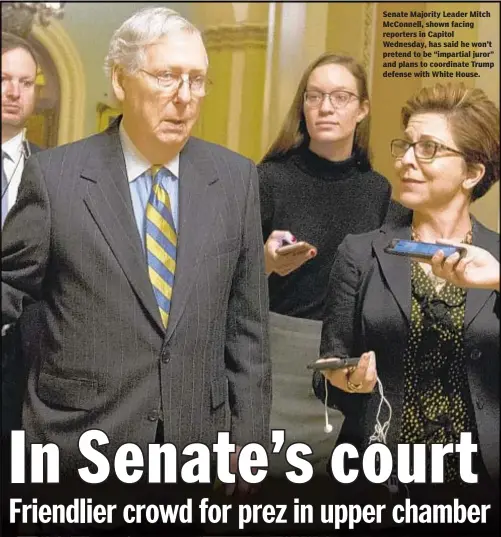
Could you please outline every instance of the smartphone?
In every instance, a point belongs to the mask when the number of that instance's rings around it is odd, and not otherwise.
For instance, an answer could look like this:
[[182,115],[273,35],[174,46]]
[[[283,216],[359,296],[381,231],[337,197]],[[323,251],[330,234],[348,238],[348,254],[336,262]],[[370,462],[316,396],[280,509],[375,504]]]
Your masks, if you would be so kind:
[[316,249],[315,247],[308,243],[304,241],[300,241],[292,244],[287,244],[278,248],[276,251],[277,254],[283,256],[292,254],[296,255],[304,253],[312,249]]
[[359,357],[355,358],[330,358],[320,362],[316,361],[311,363],[307,365],[307,369],[316,370],[336,370],[354,366],[357,366],[360,359]]
[[460,258],[464,257],[467,252],[466,248],[449,245],[422,242],[400,239],[393,239],[385,249],[385,252],[393,255],[406,256],[418,258],[431,259],[438,250],[442,250],[446,258],[457,252],[460,254]]

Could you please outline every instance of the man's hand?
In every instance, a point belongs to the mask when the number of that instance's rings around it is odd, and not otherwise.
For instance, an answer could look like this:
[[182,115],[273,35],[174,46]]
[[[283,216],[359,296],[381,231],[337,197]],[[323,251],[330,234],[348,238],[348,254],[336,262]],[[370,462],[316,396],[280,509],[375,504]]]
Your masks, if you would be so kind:
[[288,231],[276,230],[271,233],[264,246],[265,268],[267,276],[273,272],[281,276],[285,276],[298,268],[310,259],[316,256],[317,252],[315,248],[300,252],[294,252],[284,255],[278,255],[277,250],[283,246],[284,242],[288,244],[295,244],[296,238]]
[[241,497],[249,495],[254,493],[257,489],[257,485],[246,483],[241,477],[238,472],[238,457],[242,446],[236,446],[236,452],[230,454],[230,472],[235,475],[235,483],[225,484],[225,492],[227,496],[236,496]]

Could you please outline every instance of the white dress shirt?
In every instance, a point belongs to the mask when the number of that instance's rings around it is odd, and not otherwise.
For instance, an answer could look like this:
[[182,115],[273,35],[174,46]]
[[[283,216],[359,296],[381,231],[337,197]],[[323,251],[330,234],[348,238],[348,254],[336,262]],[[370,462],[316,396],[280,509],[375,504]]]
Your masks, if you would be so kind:
[[3,162],[5,172],[8,186],[5,192],[2,192],[2,196],[7,199],[7,205],[9,212],[16,200],[21,180],[22,173],[24,168],[25,157],[23,147],[23,130],[20,133],[2,144],[2,151],[8,155]]
[[[152,188],[152,177],[148,174],[143,175],[152,165],[139,151],[135,146],[126,132],[122,121],[118,129],[125,160],[127,174],[132,201],[133,208],[137,226],[143,245],[145,244],[145,226],[146,208]],[[177,231],[179,231],[178,219],[179,197],[179,164],[180,158],[178,153],[171,161],[164,163],[153,163],[162,165],[170,171],[172,175],[167,177],[163,177],[161,181],[162,186],[167,192],[169,196],[174,224]]]

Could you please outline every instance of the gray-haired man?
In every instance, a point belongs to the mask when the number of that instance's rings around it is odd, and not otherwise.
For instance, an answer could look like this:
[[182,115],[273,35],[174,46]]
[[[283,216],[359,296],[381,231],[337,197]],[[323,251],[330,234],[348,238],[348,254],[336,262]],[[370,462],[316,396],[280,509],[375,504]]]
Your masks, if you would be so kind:
[[[98,448],[110,460],[123,442],[136,443],[146,455],[147,443],[166,441],[180,447],[199,441],[209,446],[216,441],[218,431],[230,431],[231,441],[241,446],[251,441],[267,444],[270,406],[270,365],[268,351],[268,300],[263,259],[256,169],[252,162],[224,148],[190,137],[208,87],[207,56],[199,31],[169,8],[147,8],[130,17],[113,35],[106,63],[116,97],[124,113],[106,132],[32,157],[24,173],[18,199],[2,242],[2,324],[20,322],[24,351],[33,357],[22,421],[29,442],[54,442],[60,448],[61,468],[70,473],[89,464],[77,448],[80,436],[89,429],[102,430],[110,441]],[[23,323],[23,307],[35,303],[38,327],[36,341]]]

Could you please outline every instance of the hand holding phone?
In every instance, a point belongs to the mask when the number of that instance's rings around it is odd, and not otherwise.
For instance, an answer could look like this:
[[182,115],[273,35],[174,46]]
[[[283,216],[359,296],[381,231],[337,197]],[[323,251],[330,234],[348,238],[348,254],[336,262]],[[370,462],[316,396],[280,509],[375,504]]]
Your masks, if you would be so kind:
[[465,256],[467,252],[466,248],[454,245],[448,245],[401,239],[393,239],[384,250],[386,253],[396,255],[416,258],[419,259],[430,259],[440,250],[444,253],[445,259],[457,252],[460,256],[460,259]]
[[316,252],[316,248],[307,242],[305,241],[300,241],[290,244],[285,244],[276,250],[277,255],[281,256],[296,255],[305,254],[309,251],[312,250]]
[[333,371],[337,370],[351,367],[355,367],[358,365],[360,358],[356,357],[352,358],[330,358],[323,360],[318,360],[307,365],[307,369],[316,370],[314,371],[329,370]]
[[279,230],[274,230],[268,238],[264,246],[265,268],[267,276],[274,272],[281,276],[285,276],[296,270],[308,261],[316,256],[317,252],[315,247],[305,241],[297,241],[289,231]]

